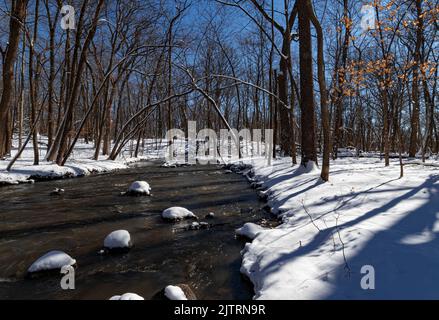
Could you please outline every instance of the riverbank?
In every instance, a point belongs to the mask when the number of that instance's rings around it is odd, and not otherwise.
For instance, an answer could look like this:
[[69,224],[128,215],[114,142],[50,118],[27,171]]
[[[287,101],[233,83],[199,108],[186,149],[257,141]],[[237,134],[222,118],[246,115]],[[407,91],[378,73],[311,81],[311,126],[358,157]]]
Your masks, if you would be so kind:
[[[255,239],[244,250],[241,272],[251,279],[255,287],[256,299],[438,299],[439,263],[439,170],[433,161],[425,167],[418,162],[405,164],[405,178],[399,179],[399,163],[395,159],[387,169],[379,159],[364,159],[347,158],[332,162],[330,183],[324,183],[319,179],[320,171],[315,168],[305,170],[299,166],[291,167],[291,159],[285,158],[274,162],[272,167],[267,166],[265,161],[251,161],[254,179],[261,182],[269,205],[284,223],[278,227],[259,232]],[[375,280],[373,288],[364,286],[364,276],[370,276],[367,280]]]
[[[6,171],[8,164],[17,151],[16,147],[13,148],[11,157],[4,160],[0,160],[0,186],[21,184],[26,183],[33,183],[37,181],[57,180],[62,179],[80,177],[96,174],[116,171],[129,168],[129,164],[137,162],[164,158],[163,157],[164,144],[157,144],[151,140],[147,140],[141,154],[137,157],[132,157],[132,147],[128,145],[116,161],[107,160],[107,156],[100,155],[100,160],[92,160],[95,150],[93,144],[87,144],[83,142],[78,143],[72,156],[67,162],[65,166],[59,166],[55,163],[44,161],[47,150],[45,142],[45,138],[41,138],[40,155],[40,165],[33,165],[33,150],[30,144],[24,151],[21,158],[17,160],[11,171]],[[13,145],[17,145],[16,140]]]

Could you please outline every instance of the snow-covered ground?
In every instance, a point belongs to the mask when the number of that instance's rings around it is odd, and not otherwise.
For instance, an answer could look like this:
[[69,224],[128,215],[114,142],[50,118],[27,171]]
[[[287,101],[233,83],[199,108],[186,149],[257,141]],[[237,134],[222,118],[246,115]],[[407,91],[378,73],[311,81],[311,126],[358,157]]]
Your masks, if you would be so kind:
[[400,171],[398,161],[394,161],[387,169],[379,159],[366,159],[345,158],[332,162],[330,183],[323,183],[319,178],[320,173],[317,169],[310,172],[291,166],[291,159],[276,160],[271,168],[263,161],[252,161],[257,180],[261,180],[269,195],[269,204],[284,222],[279,227],[258,233],[253,241],[243,251],[243,262],[241,271],[248,276],[255,285],[256,299],[412,299],[439,298],[439,167],[431,160],[426,167],[417,162],[408,163],[405,167],[405,177],[399,180]]
[[103,173],[127,168],[127,165],[136,161],[163,158],[166,143],[157,143],[152,140],[147,140],[143,152],[136,158],[131,156],[134,147],[128,144],[120,156],[116,161],[107,160],[108,157],[100,155],[100,160],[96,161],[92,160],[94,153],[94,148],[93,143],[87,144],[83,142],[78,142],[71,157],[64,167],[59,166],[53,163],[44,161],[46,153],[47,138],[41,136],[40,155],[40,165],[36,166],[33,165],[33,151],[31,142],[24,151],[21,158],[17,161],[10,172],[6,172],[6,168],[10,161],[17,151],[17,141],[14,141],[12,155],[5,160],[0,160],[0,185],[11,184],[28,183],[38,179],[54,179],[83,176],[95,173]]

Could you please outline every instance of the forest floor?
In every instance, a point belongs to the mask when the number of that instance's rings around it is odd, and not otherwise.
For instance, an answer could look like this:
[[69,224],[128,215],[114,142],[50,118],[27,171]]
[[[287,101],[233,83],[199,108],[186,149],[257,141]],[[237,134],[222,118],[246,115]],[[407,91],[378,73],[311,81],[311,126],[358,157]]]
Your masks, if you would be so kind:
[[267,167],[265,161],[252,162],[256,179],[263,182],[269,196],[269,204],[284,222],[278,228],[260,231],[253,242],[247,245],[243,253],[242,272],[248,276],[255,285],[256,299],[439,299],[439,265],[439,169],[431,160],[424,166],[418,161],[406,162],[404,178],[400,179],[399,161],[392,162],[390,167],[386,168],[380,159],[346,158],[332,162],[330,183],[322,183],[319,170],[305,170],[300,166],[291,167],[291,158],[275,161],[272,167]]

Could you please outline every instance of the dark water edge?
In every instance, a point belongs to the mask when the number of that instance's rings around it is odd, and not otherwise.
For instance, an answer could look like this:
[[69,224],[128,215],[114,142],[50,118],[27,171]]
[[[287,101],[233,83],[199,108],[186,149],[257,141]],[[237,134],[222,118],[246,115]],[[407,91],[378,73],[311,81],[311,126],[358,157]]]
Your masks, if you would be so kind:
[[[253,295],[252,285],[240,275],[241,255],[245,242],[234,237],[234,230],[246,222],[257,222],[266,216],[255,192],[244,178],[237,174],[228,174],[218,166],[198,166],[174,168],[161,168],[158,163],[138,163],[129,169],[75,179],[40,182],[36,184],[0,187],[0,299],[107,299],[114,295],[133,291],[149,300],[166,285],[184,283],[191,286],[199,299],[251,299]],[[34,260],[50,250],[63,250],[77,260],[76,289],[71,291],[62,291],[59,282],[62,275],[30,280],[24,279],[27,269]],[[189,221],[172,224],[163,221],[160,216],[162,210],[172,206],[184,206],[212,225],[208,230],[187,231]],[[117,255],[99,255],[106,234],[119,229],[130,231],[134,246],[129,253]],[[119,196],[134,180],[146,180],[151,184],[154,196],[134,198]],[[53,188],[65,188],[65,194],[59,197],[49,196]],[[205,220],[204,216],[210,212],[215,212],[215,220]]]

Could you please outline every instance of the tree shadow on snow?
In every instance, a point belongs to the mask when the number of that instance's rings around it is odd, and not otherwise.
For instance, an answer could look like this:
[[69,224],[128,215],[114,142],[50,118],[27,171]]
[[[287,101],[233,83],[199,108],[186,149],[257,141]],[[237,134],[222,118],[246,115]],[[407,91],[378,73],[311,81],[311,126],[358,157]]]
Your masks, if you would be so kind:
[[[351,236],[358,231],[352,230],[350,235],[342,230],[388,212],[400,202],[409,200],[424,189],[428,194],[428,199],[418,208],[408,213],[391,227],[374,235],[355,256],[347,261],[351,272],[348,277],[344,264],[340,265],[338,270],[327,279],[333,286],[331,292],[320,298],[329,299],[439,299],[439,239],[437,235],[439,228],[434,227],[439,218],[439,176],[435,175],[429,177],[425,182],[402,195],[391,200],[387,203],[337,227],[330,227],[321,231],[307,244],[292,252],[286,253],[274,260],[264,268],[263,273],[277,272],[284,264],[289,263],[298,258],[311,254],[319,249],[339,229],[342,237]],[[376,290],[362,290],[361,282],[362,275],[360,271],[363,265],[372,265],[376,272]],[[349,258],[349,241],[344,241]],[[362,235],[354,234],[358,237]],[[342,254],[339,250],[337,254]]]
[[[347,262],[352,272],[348,278],[341,265],[335,277],[334,290],[324,298],[329,299],[439,299],[439,239],[438,235],[439,229],[436,224],[439,220],[439,176],[430,176],[423,184],[402,196],[391,201],[385,206],[379,209],[370,211],[364,218],[368,219],[377,214],[385,212],[401,201],[408,200],[423,189],[428,195],[428,199],[423,201],[422,205],[416,209],[405,214],[403,218],[388,229],[376,233],[358,253]],[[361,268],[366,265],[374,266],[375,272],[375,290],[362,290],[361,285],[361,279],[365,276],[361,272]],[[357,221],[346,225],[351,226],[361,221]]]

